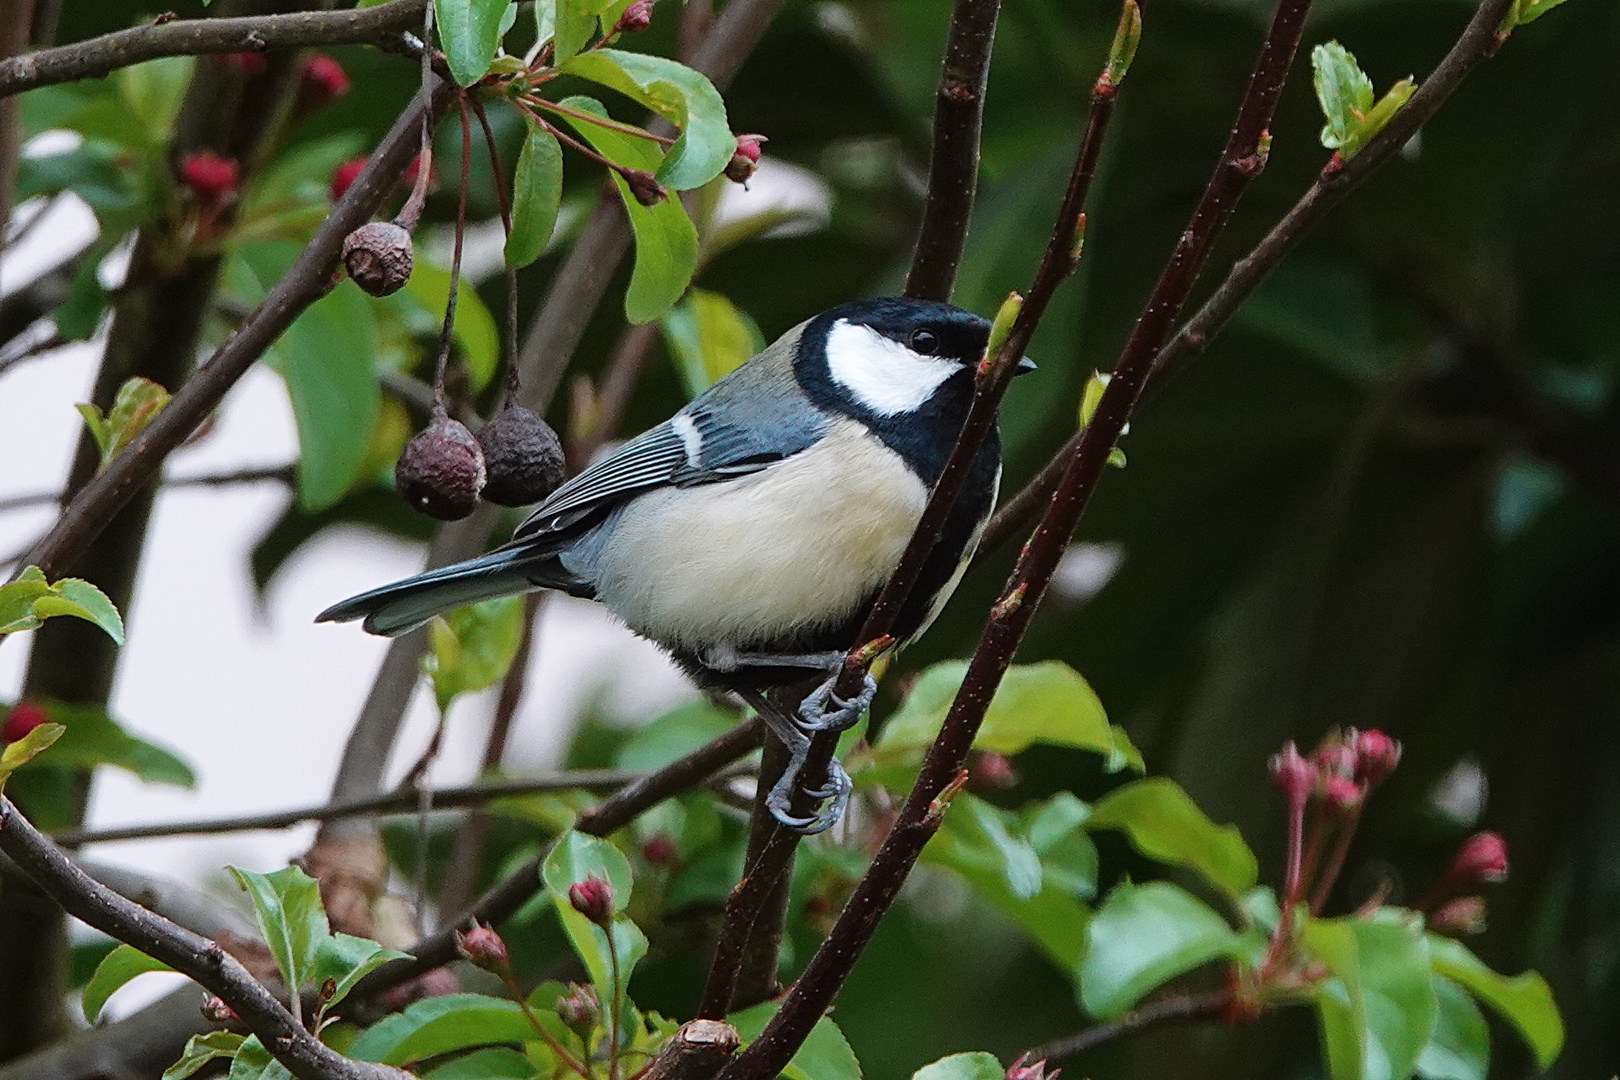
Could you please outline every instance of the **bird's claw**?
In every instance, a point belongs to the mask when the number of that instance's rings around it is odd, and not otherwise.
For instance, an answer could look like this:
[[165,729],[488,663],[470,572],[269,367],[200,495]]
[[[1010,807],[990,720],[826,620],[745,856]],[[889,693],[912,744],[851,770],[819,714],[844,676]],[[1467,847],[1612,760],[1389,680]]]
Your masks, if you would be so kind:
[[876,681],[869,672],[865,672],[862,689],[850,700],[846,701],[837,695],[836,688],[841,673],[835,673],[808,695],[798,709],[798,726],[808,734],[824,731],[843,731],[854,725],[871,705],[877,689]]
[[829,761],[827,781],[823,787],[803,791],[805,795],[817,800],[831,799],[829,803],[807,817],[794,814],[792,804],[798,791],[798,784],[804,761],[796,756],[766,798],[767,807],[775,820],[784,826],[803,835],[813,835],[826,830],[841,817],[847,805],[853,786],[847,773],[836,759]]

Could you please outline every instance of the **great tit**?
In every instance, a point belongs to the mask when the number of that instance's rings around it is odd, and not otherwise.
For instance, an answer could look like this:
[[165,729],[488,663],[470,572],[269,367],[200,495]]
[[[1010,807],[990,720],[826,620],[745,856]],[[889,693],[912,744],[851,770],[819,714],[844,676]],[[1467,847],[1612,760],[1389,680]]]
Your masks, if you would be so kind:
[[[486,554],[360,594],[320,613],[318,621],[362,620],[367,632],[391,636],[409,632],[442,612],[486,599],[548,588],[599,601],[637,633],[663,647],[699,684],[743,696],[793,752],[789,769],[767,799],[778,820],[802,831],[818,831],[837,819],[850,790],[847,776],[835,761],[827,786],[808,794],[833,803],[812,818],[795,816],[791,805],[811,733],[854,724],[871,700],[872,683],[852,702],[831,693],[839,667],[875,597],[895,568],[961,429],[973,396],[975,367],[985,350],[990,323],[975,314],[938,302],[885,298],[847,303],[801,323],[656,427],[626,442],[564,484],[532,512],[506,544]],[[936,617],[964,573],[995,502],[1002,467],[999,440],[994,430],[978,454],[935,548],[900,615],[893,635],[903,644],[921,634]],[[793,716],[769,703],[762,691],[803,681],[814,672],[830,675]]]

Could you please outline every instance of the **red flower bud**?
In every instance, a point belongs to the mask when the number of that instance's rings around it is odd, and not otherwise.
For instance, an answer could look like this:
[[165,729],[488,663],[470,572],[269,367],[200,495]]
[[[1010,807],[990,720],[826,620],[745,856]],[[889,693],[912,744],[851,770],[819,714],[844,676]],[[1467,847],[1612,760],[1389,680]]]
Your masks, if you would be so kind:
[[1342,776],[1334,775],[1323,780],[1320,787],[1321,797],[1332,807],[1339,810],[1348,810],[1360,803],[1364,794],[1363,789],[1352,780]]
[[466,932],[456,931],[454,937],[458,953],[473,966],[496,975],[505,975],[509,970],[509,961],[506,947],[500,935],[489,925],[475,922],[472,928]]
[[326,55],[318,54],[306,61],[300,73],[300,94],[302,102],[309,108],[320,108],[346,95],[350,89],[350,81],[344,69],[337,61]]
[[268,67],[268,58],[261,53],[249,51],[219,54],[215,59],[220,66],[235,68],[250,77],[261,73]]
[[1299,752],[1295,743],[1291,740],[1285,744],[1281,752],[1270,759],[1269,768],[1274,783],[1290,804],[1303,803],[1309,796],[1317,781],[1317,770]]
[[1061,1069],[1046,1070],[1046,1060],[1042,1059],[1033,1063],[1028,1063],[1029,1053],[1024,1053],[1005,1071],[1005,1080],[1055,1080],[1061,1074]]
[[1428,918],[1428,928],[1438,933],[1450,936],[1463,936],[1480,934],[1486,929],[1486,905],[1483,898],[1476,896],[1455,898],[1442,906]]
[[635,33],[646,29],[651,24],[652,10],[652,0],[636,0],[623,11],[613,29],[612,33]]
[[662,834],[658,834],[648,839],[642,846],[642,855],[646,862],[653,865],[661,866],[668,865],[675,861],[677,853],[675,844],[669,836]]
[[178,175],[181,183],[191,190],[200,202],[208,204],[216,203],[236,190],[239,180],[238,165],[233,161],[206,151],[189,155],[181,162]]
[[635,199],[642,205],[648,207],[656,206],[669,196],[666,189],[658,183],[651,173],[641,170],[625,168],[620,171],[620,175],[626,183]]
[[1338,776],[1349,780],[1355,775],[1356,757],[1354,751],[1335,733],[1326,738],[1312,754],[1312,758],[1322,777]]
[[583,1039],[587,1039],[600,1020],[600,1006],[593,987],[577,984],[569,984],[571,993],[556,1002],[555,1009],[563,1023]]
[[724,171],[728,179],[738,183],[746,183],[756,172],[761,155],[763,142],[767,141],[764,136],[755,134],[737,136],[734,154]]
[[568,891],[569,900],[574,909],[599,926],[608,927],[612,922],[614,897],[611,885],[607,881],[590,874],[584,881],[572,884]]
[[331,197],[334,202],[341,198],[358,177],[368,161],[367,157],[362,156],[353,158],[340,164],[332,174],[330,182]]
[[1500,882],[1505,880],[1508,874],[1508,858],[1506,843],[1499,834],[1487,831],[1478,833],[1468,838],[1460,848],[1447,875],[1451,881],[1458,884],[1480,882]]
[[1009,759],[1001,754],[993,752],[975,752],[969,762],[969,777],[972,784],[982,788],[1003,790],[1015,786],[1020,779]]
[[0,731],[0,740],[9,743],[18,741],[49,720],[49,716],[43,708],[34,702],[23,701],[16,704],[10,711]]
[[1375,787],[1388,777],[1398,764],[1402,753],[1401,744],[1380,731],[1375,729],[1362,732],[1351,731],[1350,744],[1355,754],[1354,778],[1368,788]]

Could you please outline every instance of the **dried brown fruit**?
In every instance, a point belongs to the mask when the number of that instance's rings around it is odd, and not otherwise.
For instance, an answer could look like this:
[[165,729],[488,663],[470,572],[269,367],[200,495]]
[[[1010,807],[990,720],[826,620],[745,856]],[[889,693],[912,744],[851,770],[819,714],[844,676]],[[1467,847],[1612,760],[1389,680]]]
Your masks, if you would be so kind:
[[554,430],[532,411],[519,405],[510,404],[478,432],[477,438],[484,455],[487,479],[481,497],[501,506],[516,507],[539,502],[556,490],[565,477],[565,457],[560,441]]
[[370,222],[351,232],[345,239],[342,250],[342,260],[351,278],[366,292],[375,296],[387,296],[401,289],[409,280],[413,264],[413,249],[410,231],[392,222]]
[[484,456],[478,442],[464,425],[450,418],[441,410],[436,410],[429,426],[410,440],[400,453],[395,470],[396,487],[407,503],[420,512],[441,520],[458,520],[472,513],[486,481]]

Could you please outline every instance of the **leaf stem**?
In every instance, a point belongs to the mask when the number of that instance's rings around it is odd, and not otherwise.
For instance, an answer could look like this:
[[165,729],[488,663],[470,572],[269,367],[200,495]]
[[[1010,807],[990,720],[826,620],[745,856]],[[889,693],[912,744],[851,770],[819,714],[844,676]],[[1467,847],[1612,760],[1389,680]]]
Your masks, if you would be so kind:
[[591,123],[601,127],[628,135],[657,142],[666,147],[672,146],[676,142],[675,138],[659,135],[638,126],[602,117],[597,117],[585,112],[573,109],[537,96],[525,96],[523,100],[529,104],[551,111],[574,120]]

